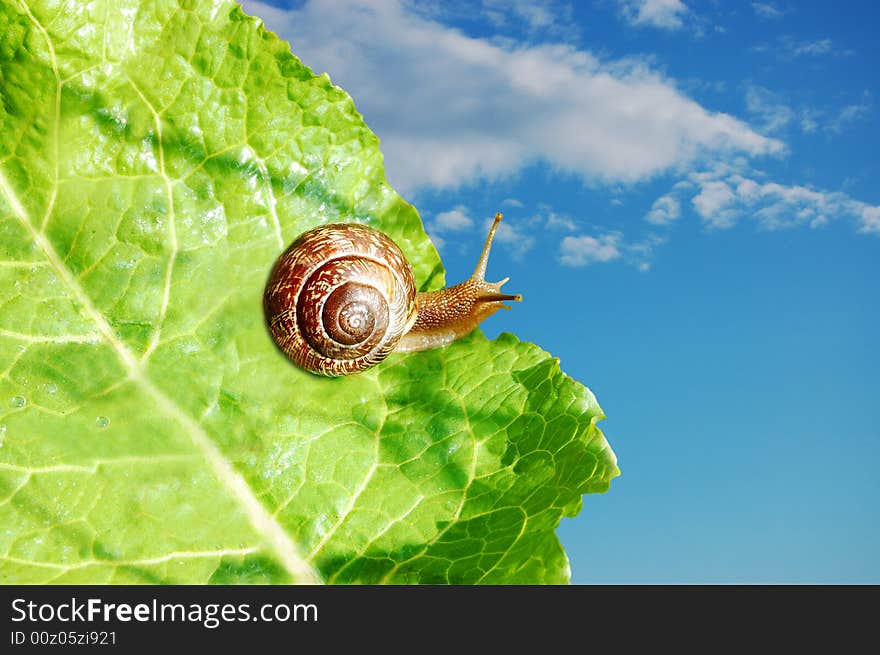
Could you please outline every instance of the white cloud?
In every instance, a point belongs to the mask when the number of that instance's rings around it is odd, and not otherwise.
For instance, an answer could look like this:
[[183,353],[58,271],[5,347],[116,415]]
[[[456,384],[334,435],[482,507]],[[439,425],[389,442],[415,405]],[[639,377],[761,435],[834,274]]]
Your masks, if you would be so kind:
[[565,266],[581,267],[596,263],[600,263],[612,261],[621,257],[621,251],[619,247],[622,236],[618,233],[608,233],[595,237],[586,235],[578,236],[566,236],[561,240],[559,261]]
[[[481,248],[486,235],[492,223],[493,218],[487,218],[482,227],[480,235],[474,230],[475,222],[471,217],[468,209],[461,204],[452,209],[440,213],[425,222],[426,229],[438,250],[445,250],[453,238],[459,246],[458,250],[463,253],[470,249],[470,245],[476,244]],[[515,259],[523,257],[536,243],[535,237],[528,233],[529,225],[516,222],[506,218],[498,227],[495,237],[495,244],[503,244],[504,249]]]
[[502,205],[506,206],[510,206],[516,208],[520,208],[524,207],[524,203],[516,198],[506,198],[502,201]]
[[631,243],[626,246],[627,260],[630,264],[635,265],[640,272],[647,272],[651,267],[655,249],[661,245],[665,244],[668,239],[654,235],[648,235],[647,237],[639,241]]
[[352,94],[367,123],[380,136],[389,180],[404,194],[424,187],[451,188],[514,175],[538,160],[592,182],[634,182],[693,162],[744,153],[753,157],[782,151],[782,143],[756,133],[748,124],[727,114],[709,111],[677,90],[674,84],[640,61],[602,61],[590,53],[565,44],[518,45],[473,38],[409,10],[400,0],[326,0],[308,2],[296,10],[283,10],[253,1],[244,2],[246,11],[261,16],[270,28],[291,41],[294,52],[317,71],[331,71],[332,79]]
[[792,40],[786,40],[790,53],[796,56],[805,55],[820,55],[829,53],[832,49],[832,41],[827,38],[814,41],[804,41],[800,42]]
[[683,18],[689,11],[687,6],[680,0],[619,0],[623,16],[634,25],[644,26],[644,25],[671,30],[680,29],[683,25]]
[[577,229],[576,223],[571,218],[559,214],[549,209],[546,214],[546,220],[544,221],[544,225],[547,229],[556,230],[562,230],[572,232]]
[[474,225],[474,221],[469,215],[467,208],[462,205],[458,205],[454,209],[439,213],[432,219],[425,221],[425,228],[436,248],[441,251],[445,250],[448,243],[449,232],[455,233],[465,231],[471,229]]
[[869,112],[870,108],[867,104],[860,104],[858,105],[849,105],[843,108],[840,113],[837,120],[844,123],[852,121],[864,116]]
[[665,225],[675,221],[680,217],[680,204],[678,200],[675,196],[667,194],[658,198],[653,204],[645,219],[650,223],[657,225]]
[[847,57],[855,54],[853,49],[836,47],[833,41],[829,38],[823,38],[812,40],[801,40],[788,35],[780,36],[773,44],[765,42],[751,47],[750,50],[756,52],[771,53],[783,60],[790,60],[801,57]]
[[807,134],[815,133],[819,126],[817,119],[817,113],[815,110],[807,109],[803,113],[800,119],[800,127],[803,132]]
[[[590,184],[599,183],[616,190],[670,171],[685,178],[655,202],[644,219],[659,226],[677,219],[689,204],[707,226],[724,229],[747,217],[769,230],[798,224],[818,226],[847,216],[861,232],[880,233],[880,209],[842,194],[768,182],[751,168],[754,157],[785,152],[784,144],[729,114],[710,111],[687,96],[648,59],[604,59],[566,43],[533,44],[522,40],[473,38],[432,18],[404,0],[312,0],[289,10],[245,0],[245,11],[263,17],[268,27],[292,42],[292,50],[317,72],[329,71],[333,81],[351,94],[366,121],[381,139],[388,178],[401,192],[468,186],[515,175],[539,161]],[[533,249],[539,229],[569,231],[560,243],[559,260],[570,267],[620,259],[645,270],[659,241],[654,235],[631,242],[615,231],[581,235],[576,221],[539,208],[538,219],[504,220],[497,238],[516,257]],[[831,129],[857,120],[871,110],[869,96],[836,112],[793,109],[773,95],[754,90],[746,103],[759,128],[771,132],[798,123],[802,130]],[[440,249],[452,241],[469,250],[473,239],[481,243],[466,207],[456,207],[427,221],[428,230]],[[633,20],[673,29],[677,21],[699,22],[682,2],[632,2]],[[523,1],[511,5],[485,0],[480,7],[506,11],[532,29],[543,29],[550,17],[542,9],[561,2],[545,0],[531,14]],[[830,40],[798,41],[788,38],[777,42],[792,56],[839,54]],[[503,205],[522,209],[522,202],[511,197]]]
[[734,224],[737,214],[729,208],[736,198],[729,185],[722,181],[708,181],[702,183],[700,191],[691,201],[695,209],[702,219],[710,225],[719,228],[729,227]]
[[864,118],[871,112],[872,108],[869,94],[865,94],[861,102],[848,105],[842,108],[833,119],[828,126],[828,130],[833,132],[840,133],[852,123]]
[[858,232],[880,234],[880,207],[857,200],[842,192],[831,192],[800,185],[786,185],[775,182],[759,181],[738,171],[736,166],[719,166],[714,170],[690,174],[687,184],[678,183],[671,193],[661,197],[692,195],[690,203],[706,226],[715,229],[731,228],[744,218],[754,220],[762,229],[775,230],[803,226],[819,229],[833,221],[850,220]]
[[[573,19],[573,11],[570,3],[553,0],[482,0],[481,12],[495,28],[523,28],[526,33],[533,34],[538,33],[557,36],[575,36],[580,32]],[[474,2],[468,1],[463,3],[461,14],[472,15],[474,11]]]
[[762,131],[773,133],[778,132],[789,124],[795,117],[795,112],[787,105],[780,101],[777,95],[768,89],[755,85],[749,85],[746,91],[746,105],[747,111],[761,121]]
[[870,114],[873,108],[870,93],[864,92],[860,100],[837,109],[808,107],[792,108],[781,99],[779,94],[759,85],[749,84],[746,89],[745,99],[747,112],[758,122],[762,132],[769,133],[778,133],[793,124],[807,134],[813,134],[820,128],[827,133],[841,133],[853,123],[863,119]]
[[880,235],[880,206],[875,206],[865,205],[860,208],[860,218],[861,222],[860,229],[861,232],[872,233]]
[[[499,224],[495,238],[496,242],[502,244],[514,259],[521,259],[526,253],[532,249],[536,242],[535,238],[526,232],[526,228],[515,222],[506,219]],[[487,233],[491,223],[491,219],[486,222],[485,226]]]
[[439,231],[459,231],[468,229],[473,227],[474,221],[468,216],[466,207],[460,205],[451,210],[439,213],[432,222],[435,228]]
[[776,19],[780,18],[788,12],[770,3],[758,2],[752,2],[752,7],[756,15],[765,19]]
[[561,240],[559,250],[559,260],[561,264],[571,267],[583,267],[599,263],[605,263],[620,260],[635,267],[642,272],[650,270],[655,249],[666,242],[666,239],[655,235],[649,235],[641,240],[632,242],[626,240],[620,231],[611,231],[594,236],[589,235],[567,236]]

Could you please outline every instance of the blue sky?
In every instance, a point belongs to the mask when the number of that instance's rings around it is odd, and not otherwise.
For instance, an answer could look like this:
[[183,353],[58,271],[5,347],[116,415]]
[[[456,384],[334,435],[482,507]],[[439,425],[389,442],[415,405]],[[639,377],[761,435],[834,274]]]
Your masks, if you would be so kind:
[[490,263],[489,278],[512,277],[506,289],[524,294],[524,302],[485,323],[488,336],[509,330],[560,357],[562,369],[591,388],[608,416],[602,425],[624,472],[606,495],[586,497],[581,515],[564,521],[558,532],[571,558],[574,583],[782,582],[825,583],[880,583],[880,351],[879,347],[880,220],[877,3],[710,2],[655,0],[425,2],[333,0],[268,4],[246,0],[243,7],[288,41],[301,60],[348,91],[382,143],[389,181],[419,210],[444,259],[449,282],[463,280],[473,268],[489,218],[500,209],[506,218]]

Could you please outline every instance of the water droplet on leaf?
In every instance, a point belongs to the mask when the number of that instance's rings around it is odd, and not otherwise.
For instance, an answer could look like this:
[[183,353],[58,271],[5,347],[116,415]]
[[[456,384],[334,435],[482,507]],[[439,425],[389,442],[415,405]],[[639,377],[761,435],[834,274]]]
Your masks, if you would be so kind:
[[97,427],[102,428],[107,428],[110,424],[110,419],[105,416],[98,416],[95,421]]
[[21,396],[13,396],[11,400],[12,406],[16,408],[20,408],[24,407],[27,403],[27,399]]

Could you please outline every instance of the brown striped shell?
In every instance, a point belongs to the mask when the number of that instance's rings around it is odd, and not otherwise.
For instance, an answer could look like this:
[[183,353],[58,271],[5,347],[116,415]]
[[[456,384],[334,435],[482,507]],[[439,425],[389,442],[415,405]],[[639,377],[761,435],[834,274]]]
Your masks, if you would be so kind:
[[277,261],[272,271],[264,293],[264,310],[270,333],[280,349],[297,365],[315,373],[331,376],[345,375],[363,370],[381,361],[394,349],[403,334],[409,331],[416,318],[416,291],[412,270],[400,249],[389,237],[367,226],[353,223],[324,225],[309,230],[296,239]]

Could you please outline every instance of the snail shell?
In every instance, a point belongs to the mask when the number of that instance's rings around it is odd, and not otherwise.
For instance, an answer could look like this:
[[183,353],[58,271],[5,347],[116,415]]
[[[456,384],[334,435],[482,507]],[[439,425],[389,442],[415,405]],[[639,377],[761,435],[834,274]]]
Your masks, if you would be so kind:
[[505,300],[520,300],[521,296],[502,294],[499,289],[506,281],[487,283],[484,278],[490,246],[502,214],[497,213],[474,274],[466,282],[435,292],[417,294],[412,269],[399,247],[385,234],[361,224],[329,224],[314,228],[300,235],[276,261],[267,283],[264,295],[264,310],[269,330],[276,344],[294,363],[311,372],[331,376],[345,375],[361,371],[381,361],[393,350],[405,352],[442,346],[472,331],[480,322],[500,308],[509,308],[501,303]]
[[342,375],[361,371],[384,359],[416,320],[416,291],[412,269],[398,246],[385,234],[360,224],[328,224],[308,231],[295,240],[276,262],[264,295],[264,306],[270,332],[279,348],[298,365],[307,370],[326,375]]

